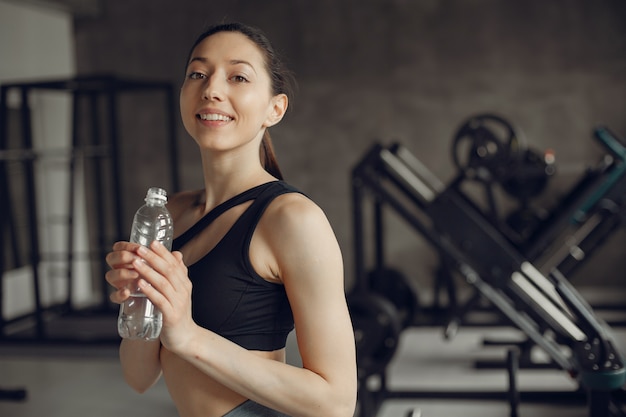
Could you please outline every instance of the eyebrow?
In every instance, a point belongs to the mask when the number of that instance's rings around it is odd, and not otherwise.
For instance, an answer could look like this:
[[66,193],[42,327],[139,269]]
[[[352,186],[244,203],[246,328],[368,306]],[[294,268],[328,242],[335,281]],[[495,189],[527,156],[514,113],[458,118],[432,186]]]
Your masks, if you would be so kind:
[[[249,67],[256,73],[256,71],[254,67],[249,61],[238,59],[233,59],[229,61],[230,66],[231,65],[236,65],[241,64],[245,65]],[[198,61],[204,63],[205,63],[209,60],[207,58],[198,56],[199,57],[192,57],[188,65],[194,62]]]

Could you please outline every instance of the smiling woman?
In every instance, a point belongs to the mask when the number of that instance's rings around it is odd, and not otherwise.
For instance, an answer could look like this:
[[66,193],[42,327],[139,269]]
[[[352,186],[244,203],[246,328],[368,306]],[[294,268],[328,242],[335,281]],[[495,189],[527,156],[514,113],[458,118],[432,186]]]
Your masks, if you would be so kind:
[[[204,189],[173,195],[168,206],[175,223],[174,251],[170,253],[157,242],[146,248],[127,242],[117,242],[106,259],[111,268],[105,279],[116,288],[110,299],[119,304],[129,297],[128,283],[137,279],[146,296],[163,312],[163,328],[159,342],[122,340],[119,356],[127,383],[140,393],[150,388],[162,374],[181,417],[302,416],[352,417],[356,401],[356,363],[354,337],[345,297],[342,256],[333,231],[322,209],[301,192],[284,181],[275,158],[268,129],[281,121],[287,109],[291,92],[291,74],[285,70],[264,34],[243,24],[217,25],[201,35],[192,47],[180,96],[181,117],[185,128],[198,145],[203,165]],[[302,368],[285,363],[286,338],[295,327]]]
[[[231,81],[235,83],[247,83],[256,81],[258,77],[269,76],[270,80],[269,88],[272,96],[282,95],[287,99],[293,96],[295,83],[293,75],[284,65],[273,48],[270,42],[262,32],[249,26],[235,23],[213,26],[200,35],[192,46],[187,59],[188,66],[185,78],[203,78],[207,74],[199,73],[191,73],[193,63],[198,62],[205,65],[210,65],[208,58],[195,49],[206,39],[221,32],[225,33],[238,34],[247,38],[258,49],[249,56],[245,54],[238,57],[233,56],[228,63],[234,71]],[[281,172],[276,159],[271,138],[268,130],[264,130],[260,151],[261,155],[261,160],[267,171],[279,179],[284,179]],[[251,57],[262,59],[260,62],[250,62]],[[284,104],[283,112],[287,107],[287,100]],[[237,68],[242,73],[236,73]]]

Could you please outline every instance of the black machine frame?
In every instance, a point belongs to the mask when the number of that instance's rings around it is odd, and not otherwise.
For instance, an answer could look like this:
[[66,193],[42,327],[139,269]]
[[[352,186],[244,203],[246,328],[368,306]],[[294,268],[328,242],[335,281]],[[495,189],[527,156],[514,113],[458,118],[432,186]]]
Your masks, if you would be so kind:
[[[521,330],[532,342],[548,353],[553,366],[567,372],[578,381],[579,389],[574,392],[519,392],[516,385],[516,373],[519,368],[519,350],[510,349],[506,365],[509,375],[509,389],[501,392],[485,392],[451,391],[447,392],[393,391],[386,387],[386,368],[360,369],[359,386],[359,417],[373,417],[384,400],[395,398],[438,398],[509,399],[512,417],[516,415],[519,401],[578,401],[588,405],[589,417],[602,417],[624,414],[618,404],[623,402],[626,377],[623,357],[615,344],[609,326],[597,317],[593,310],[568,281],[563,271],[572,271],[578,263],[571,256],[570,246],[574,244],[589,250],[624,221],[626,201],[626,148],[605,128],[597,128],[594,133],[596,138],[609,152],[600,167],[584,177],[559,208],[558,214],[547,218],[525,247],[517,246],[459,187],[466,177],[461,174],[447,186],[435,177],[421,162],[399,143],[386,146],[376,143],[352,170],[352,194],[354,214],[355,283],[351,298],[371,294],[371,282],[366,268],[365,203],[373,203],[375,267],[384,268],[384,228],[382,212],[385,207],[391,208],[432,245],[442,256],[447,269],[465,279],[476,291],[476,298],[486,299],[508,323]],[[553,250],[549,272],[541,272],[533,263],[539,254]],[[559,234],[571,224],[580,229],[575,243],[559,241]],[[453,306],[449,320],[458,324],[464,320],[460,316],[473,306]],[[357,336],[357,349],[360,363],[368,360],[359,345]],[[389,361],[393,348],[391,352],[384,359]],[[373,377],[377,384],[368,383]]]
[[[157,93],[163,97],[165,133],[172,192],[180,189],[176,135],[175,89],[171,82],[135,80],[104,74],[54,79],[8,83],[0,85],[0,199],[10,204],[0,204],[0,228],[2,241],[8,241],[10,246],[5,253],[9,254],[10,264],[31,266],[34,312],[7,319],[0,314],[0,341],[19,343],[92,343],[115,342],[114,338],[95,336],[75,338],[50,334],[48,313],[58,316],[76,316],[83,313],[106,313],[109,317],[114,311],[108,298],[108,287],[103,277],[106,270],[104,256],[113,242],[125,236],[122,213],[120,129],[119,101],[122,94]],[[72,99],[71,140],[67,149],[58,150],[67,160],[69,176],[68,214],[63,221],[67,223],[67,247],[59,249],[59,254],[42,253],[40,246],[40,233],[38,229],[37,206],[41,204],[36,195],[35,164],[51,156],[34,149],[30,101],[32,92],[47,92],[67,93]],[[51,306],[44,306],[41,300],[41,279],[38,266],[46,260],[64,258],[68,265],[79,256],[93,257],[102,275],[101,299],[98,306],[87,312],[77,311],[72,304],[72,267],[67,269],[67,296],[65,301]],[[90,254],[77,247],[73,238],[74,228],[74,205],[76,182],[75,170],[78,163],[87,163],[91,172],[93,195],[87,196],[95,209],[96,247]],[[12,201],[11,192],[16,186],[9,177],[9,165],[19,165],[24,173],[24,190],[21,201]],[[9,98],[11,94],[20,101],[17,121],[9,117]],[[24,335],[8,331],[9,327],[15,325],[21,329],[24,322],[34,322],[34,331]],[[26,224],[23,233],[15,229],[16,211],[22,209]],[[12,124],[20,125],[16,139],[9,141]],[[0,258],[0,274],[6,272],[4,253]],[[0,275],[0,310],[2,306],[2,275]],[[104,172],[111,175],[109,183],[104,181]],[[108,193],[119,197],[112,199],[104,197]],[[28,248],[27,253],[19,253],[21,248]]]

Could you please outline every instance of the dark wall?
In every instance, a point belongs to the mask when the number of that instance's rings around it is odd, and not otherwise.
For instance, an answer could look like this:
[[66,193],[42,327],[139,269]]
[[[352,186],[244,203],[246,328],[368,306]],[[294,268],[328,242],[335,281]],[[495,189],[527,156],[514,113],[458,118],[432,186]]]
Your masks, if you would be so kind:
[[[456,172],[450,157],[451,141],[460,123],[475,113],[494,112],[506,117],[525,135],[531,147],[555,149],[558,173],[546,192],[548,201],[556,202],[589,165],[594,165],[602,152],[591,136],[594,125],[605,124],[622,137],[626,137],[626,4],[623,0],[517,1],[479,0],[408,0],[228,1],[108,0],[100,17],[78,20],[76,28],[77,65],[80,73],[111,73],[132,78],[170,80],[180,86],[188,46],[205,25],[223,20],[239,20],[263,27],[299,78],[300,90],[286,119],[272,131],[279,159],[288,180],[314,198],[327,211],[344,251],[348,283],[352,278],[352,217],[350,201],[350,170],[374,141],[400,140],[444,182],[452,178]],[[167,175],[156,167],[166,162],[163,149],[163,110],[156,99],[131,97],[122,102],[125,169],[124,194],[129,220],[147,186],[166,181]],[[388,260],[418,281],[429,281],[437,257],[400,221],[390,216]],[[575,281],[620,284],[625,266],[626,233],[621,229]],[[201,187],[201,168],[194,144],[179,126],[183,188]]]

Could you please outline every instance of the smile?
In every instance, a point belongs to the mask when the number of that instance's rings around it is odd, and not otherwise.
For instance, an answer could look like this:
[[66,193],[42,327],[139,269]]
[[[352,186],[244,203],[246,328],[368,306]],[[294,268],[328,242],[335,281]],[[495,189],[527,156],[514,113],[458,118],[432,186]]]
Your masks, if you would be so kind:
[[210,114],[201,114],[197,115],[198,118],[202,120],[211,121],[229,121],[234,120],[230,117],[225,115],[213,113],[208,113]]

